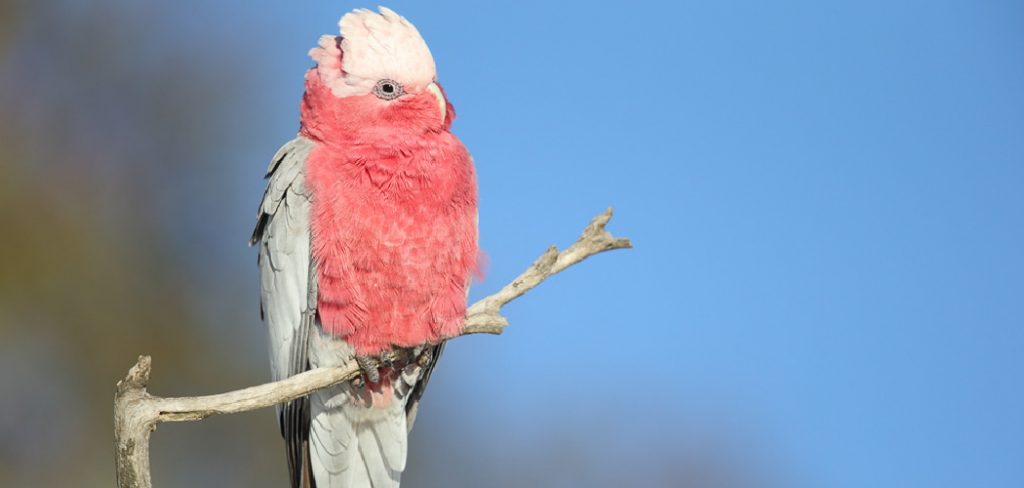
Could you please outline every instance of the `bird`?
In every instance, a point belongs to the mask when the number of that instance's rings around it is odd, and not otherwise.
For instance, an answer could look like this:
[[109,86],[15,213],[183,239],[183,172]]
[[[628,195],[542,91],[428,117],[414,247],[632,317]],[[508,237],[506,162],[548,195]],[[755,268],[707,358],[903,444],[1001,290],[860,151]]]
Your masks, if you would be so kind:
[[272,378],[274,382],[314,368],[359,365],[360,377],[276,407],[284,443],[291,486],[329,488],[398,487],[407,463],[408,438],[421,398],[446,341],[463,332],[469,284],[481,261],[478,240],[478,195],[474,163],[464,144],[450,131],[456,112],[437,78],[434,58],[415,25],[393,11],[383,6],[377,11],[358,9],[344,14],[339,21],[340,35],[324,35],[309,53],[315,65],[306,70],[297,137],[283,145],[272,158],[264,177],[267,181],[250,244],[258,247],[261,316],[267,327]]

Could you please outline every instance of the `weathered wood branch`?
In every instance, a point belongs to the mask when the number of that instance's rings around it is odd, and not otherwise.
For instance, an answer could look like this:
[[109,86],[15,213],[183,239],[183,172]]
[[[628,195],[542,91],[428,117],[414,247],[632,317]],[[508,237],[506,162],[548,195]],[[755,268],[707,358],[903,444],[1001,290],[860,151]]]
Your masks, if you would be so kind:
[[[282,380],[220,394],[195,397],[166,398],[150,395],[146,390],[151,370],[151,357],[141,355],[125,378],[118,382],[114,411],[117,479],[119,488],[151,488],[149,460],[149,436],[159,423],[201,420],[212,415],[236,413],[268,407],[305,396],[317,390],[354,379],[361,373],[356,363],[343,367],[314,369]],[[606,251],[631,247],[630,239],[613,237],[605,228],[612,215],[610,208],[593,219],[576,242],[560,253],[553,245],[525,271],[496,293],[478,301],[468,308],[465,330],[462,335],[479,333],[500,334],[508,324],[508,320],[500,314],[501,308],[555,274],[593,255]]]

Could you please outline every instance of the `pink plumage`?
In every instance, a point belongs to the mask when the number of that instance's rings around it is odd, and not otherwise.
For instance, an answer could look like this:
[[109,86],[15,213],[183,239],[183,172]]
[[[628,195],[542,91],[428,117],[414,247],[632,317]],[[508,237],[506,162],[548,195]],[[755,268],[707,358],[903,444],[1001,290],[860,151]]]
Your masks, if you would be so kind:
[[[323,36],[310,54],[317,65],[307,72],[300,133],[276,153],[267,172],[268,181],[252,242],[260,246],[261,303],[269,334],[271,369],[276,380],[310,369],[358,363],[364,370],[363,380],[342,383],[278,407],[292,488],[315,486],[322,488],[397,488],[406,465],[408,432],[445,340],[463,329],[468,285],[477,263],[477,196],[473,162],[463,144],[449,131],[455,112],[436,79],[434,59],[415,26],[383,6],[378,12],[360,9],[341,17],[341,36]],[[377,367],[368,358],[394,348],[404,348],[410,355]]]
[[393,100],[383,100],[372,93],[337,98],[316,67],[307,72],[306,91],[302,105],[302,134],[317,143],[308,157],[306,183],[313,196],[312,223],[313,254],[317,264],[319,293],[318,310],[324,330],[345,339],[362,355],[375,355],[393,346],[416,346],[457,335],[461,330],[466,307],[466,291],[477,260],[477,200],[475,178],[471,158],[463,145],[449,130],[455,112],[441,91],[445,111],[439,110],[438,93],[414,82],[401,84],[407,95]]

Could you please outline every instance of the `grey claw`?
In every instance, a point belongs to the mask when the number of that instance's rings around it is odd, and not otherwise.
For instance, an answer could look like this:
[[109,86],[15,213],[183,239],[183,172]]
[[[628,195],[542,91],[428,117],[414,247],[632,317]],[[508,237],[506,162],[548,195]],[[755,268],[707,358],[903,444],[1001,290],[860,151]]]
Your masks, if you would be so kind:
[[377,358],[356,355],[355,359],[366,378],[371,383],[379,383],[380,379],[380,374],[379,372],[380,362]]

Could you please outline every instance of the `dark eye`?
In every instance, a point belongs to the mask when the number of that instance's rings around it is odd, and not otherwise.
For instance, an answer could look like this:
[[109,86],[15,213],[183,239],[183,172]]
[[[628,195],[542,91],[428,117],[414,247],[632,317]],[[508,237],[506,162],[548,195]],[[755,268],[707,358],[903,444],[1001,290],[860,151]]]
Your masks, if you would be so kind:
[[398,82],[388,79],[385,79],[378,81],[373,90],[374,95],[383,100],[392,100],[404,94],[404,90]]

